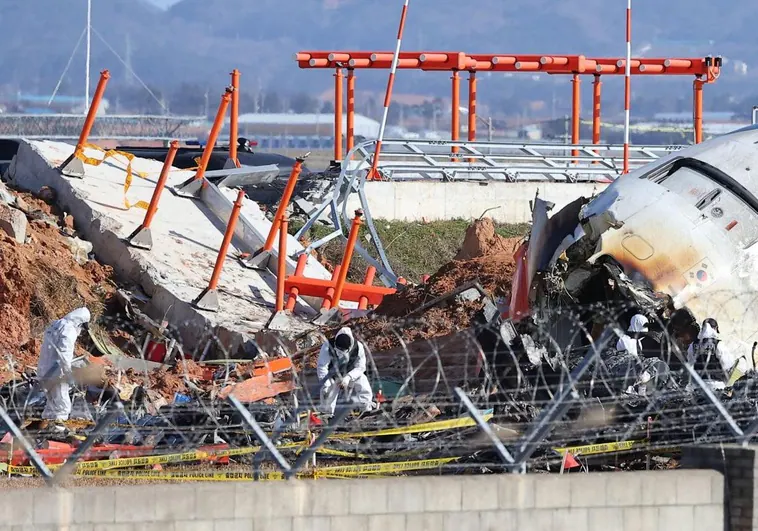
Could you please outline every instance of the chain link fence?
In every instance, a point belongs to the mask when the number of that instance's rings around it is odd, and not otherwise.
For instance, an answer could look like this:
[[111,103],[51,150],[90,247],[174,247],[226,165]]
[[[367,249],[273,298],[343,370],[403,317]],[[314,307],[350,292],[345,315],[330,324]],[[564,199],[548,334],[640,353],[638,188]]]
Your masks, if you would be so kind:
[[[2,358],[4,384],[0,390],[0,468],[11,483],[22,476],[40,476],[51,486],[69,478],[167,481],[194,480],[375,477],[403,474],[468,474],[674,468],[682,445],[750,441],[758,428],[755,418],[758,402],[752,360],[732,349],[732,367],[719,368],[730,338],[724,338],[705,363],[689,349],[700,330],[697,322],[675,327],[672,320],[649,315],[648,332],[637,337],[628,331],[630,317],[641,310],[626,304],[609,303],[558,309],[513,323],[486,306],[468,328],[434,337],[440,325],[433,316],[379,321],[368,316],[348,323],[367,348],[367,374],[376,400],[370,412],[351,405],[349,390],[332,415],[323,415],[315,367],[321,343],[338,329],[311,330],[289,339],[269,332],[252,349],[248,360],[229,359],[218,337],[209,331],[196,349],[182,346],[175,331],[163,328],[160,337],[125,316],[102,317],[78,343],[89,350],[74,364],[73,409],[65,428],[40,420],[46,398],[34,356],[5,352]],[[635,343],[638,353],[623,349],[622,336]],[[428,339],[408,340],[410,330],[421,331]],[[163,356],[164,364],[149,361]]]

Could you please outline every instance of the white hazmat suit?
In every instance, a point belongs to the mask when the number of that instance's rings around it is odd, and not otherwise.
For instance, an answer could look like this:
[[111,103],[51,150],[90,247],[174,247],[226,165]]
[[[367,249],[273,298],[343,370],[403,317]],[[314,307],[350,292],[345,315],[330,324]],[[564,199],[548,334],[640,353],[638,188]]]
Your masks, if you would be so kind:
[[371,387],[365,372],[367,366],[365,348],[363,344],[354,338],[352,331],[349,327],[342,327],[333,340],[327,341],[322,345],[317,362],[317,374],[319,381],[322,386],[320,395],[322,412],[326,414],[333,414],[340,395],[346,397],[348,402],[355,404],[369,411],[373,405],[373,395]]
[[[641,350],[641,345],[640,340],[632,337],[628,334],[623,334],[618,340],[616,344],[616,350],[620,352],[626,352],[638,357]],[[632,317],[628,330],[629,333],[640,333],[648,331],[648,320],[643,314],[637,314]]]
[[743,357],[739,358],[729,351],[719,339],[718,331],[706,320],[701,327],[697,340],[688,347],[687,360],[711,387],[717,389],[722,389],[731,376],[732,371],[736,369],[744,373],[748,371],[747,360]]
[[72,377],[72,369],[71,365],[73,361],[76,341],[85,324],[89,323],[91,317],[88,308],[82,307],[51,323],[45,331],[39,359],[37,373],[46,392],[47,402],[42,415],[43,419],[58,421],[68,420],[72,406],[69,394],[69,388]]

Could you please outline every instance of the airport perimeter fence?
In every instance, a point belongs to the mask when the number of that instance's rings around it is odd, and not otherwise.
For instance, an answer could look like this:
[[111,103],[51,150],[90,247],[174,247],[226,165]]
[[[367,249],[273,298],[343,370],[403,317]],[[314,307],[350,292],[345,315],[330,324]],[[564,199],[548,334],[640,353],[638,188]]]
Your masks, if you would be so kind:
[[[178,350],[175,368],[158,367],[133,357],[129,368],[105,367],[105,387],[85,369],[74,388],[72,418],[64,435],[39,420],[45,399],[30,359],[8,352],[2,363],[16,379],[0,388],[0,470],[10,476],[42,476],[48,484],[58,484],[70,477],[161,480],[269,480],[295,478],[370,478],[391,475],[471,474],[674,468],[682,446],[719,442],[748,442],[758,430],[756,415],[758,396],[750,358],[749,367],[718,374],[718,365],[689,364],[687,350],[700,328],[682,310],[661,319],[650,313],[649,334],[637,356],[616,350],[617,343],[637,309],[622,303],[553,309],[513,322],[479,312],[473,319],[460,308],[449,307],[419,319],[362,318],[349,324],[367,347],[367,373],[376,399],[373,410],[365,413],[341,401],[332,416],[322,415],[315,367],[321,342],[338,331],[338,326],[260,345],[257,363],[218,362],[204,368],[189,360],[214,352],[205,342]],[[125,339],[119,349],[133,356],[149,357],[150,338],[127,318],[102,318],[95,327]],[[721,337],[721,347],[739,351],[727,337]],[[98,348],[85,337],[81,342],[95,352]]]

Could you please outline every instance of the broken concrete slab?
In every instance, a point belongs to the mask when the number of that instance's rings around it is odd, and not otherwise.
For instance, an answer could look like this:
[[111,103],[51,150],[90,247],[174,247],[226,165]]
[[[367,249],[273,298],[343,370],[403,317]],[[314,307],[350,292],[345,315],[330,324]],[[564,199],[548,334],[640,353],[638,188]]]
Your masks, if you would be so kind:
[[15,196],[4,184],[0,183],[0,203],[4,203],[9,205],[13,205],[16,199]]
[[[36,192],[43,187],[54,189],[60,207],[74,216],[80,226],[80,235],[90,241],[99,260],[114,267],[116,273],[140,286],[150,299],[144,310],[150,317],[167,321],[179,330],[185,351],[191,354],[196,348],[203,349],[210,334],[232,355],[268,322],[275,300],[275,279],[270,273],[248,270],[232,259],[225,262],[219,285],[219,312],[207,313],[192,307],[190,302],[207,287],[228,217],[222,218],[226,200],[222,193],[215,192],[216,200],[213,210],[200,201],[180,198],[165,192],[151,226],[155,249],[149,252],[130,247],[125,239],[144,219],[144,210],[124,207],[125,161],[113,157],[98,166],[85,165],[85,177],[81,179],[66,178],[56,169],[73,151],[73,145],[44,141],[22,141],[9,176],[21,188]],[[133,170],[147,177],[135,177],[128,194],[130,203],[149,201],[162,166],[160,162],[136,158],[132,163]],[[271,225],[254,202],[246,200],[242,210],[242,216],[259,214],[253,223],[239,223],[233,247],[243,246],[245,230],[262,241]],[[315,278],[330,278],[330,274],[311,257],[307,268]],[[175,170],[170,173],[167,186],[178,184],[192,176],[192,172]],[[287,242],[292,251],[302,250],[302,246],[293,237]],[[102,154],[95,150],[85,150],[87,157],[102,158]],[[288,261],[288,269],[294,272],[295,262]],[[233,257],[236,249],[230,248],[229,254]]]
[[17,242],[23,244],[26,238],[27,224],[27,220],[25,214],[19,210],[11,207],[4,203],[0,203],[0,229]]

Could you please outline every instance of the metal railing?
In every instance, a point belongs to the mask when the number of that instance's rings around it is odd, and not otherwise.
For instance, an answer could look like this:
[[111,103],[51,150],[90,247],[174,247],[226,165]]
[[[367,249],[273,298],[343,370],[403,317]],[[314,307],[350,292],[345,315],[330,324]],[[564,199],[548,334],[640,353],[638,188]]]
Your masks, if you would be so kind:
[[[578,182],[576,181],[610,181],[621,175],[623,167],[623,145],[527,143],[511,143],[417,140],[385,140],[382,144],[382,152],[379,167],[380,176],[387,180],[405,180],[438,179],[448,181],[473,180]],[[630,168],[634,169],[681,149],[683,146],[630,146]],[[345,159],[354,161],[350,171],[361,170],[371,166],[375,142],[370,141],[357,145]]]

